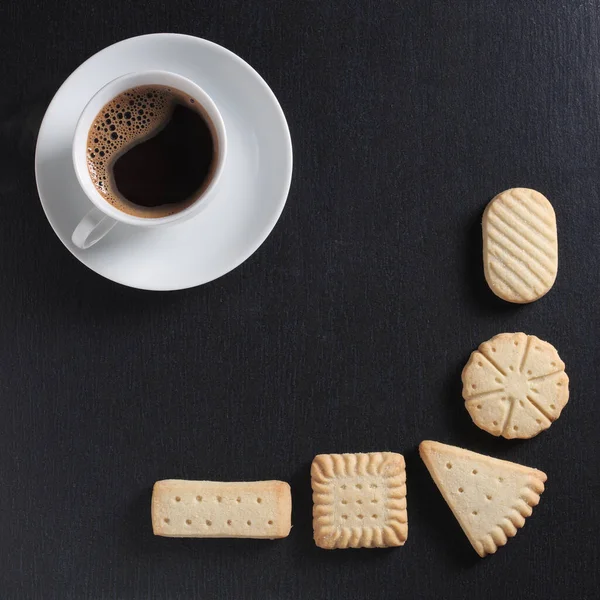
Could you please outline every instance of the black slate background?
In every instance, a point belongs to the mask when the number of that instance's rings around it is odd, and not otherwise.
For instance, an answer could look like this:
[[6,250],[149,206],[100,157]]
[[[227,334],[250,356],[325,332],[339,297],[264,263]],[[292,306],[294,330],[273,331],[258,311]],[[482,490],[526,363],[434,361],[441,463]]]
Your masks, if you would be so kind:
[[[203,599],[506,598],[598,598],[600,563],[599,375],[600,161],[600,3],[591,1],[275,0],[21,1],[0,4],[0,584],[0,599]],[[157,31],[185,32],[221,43],[251,63],[272,87],[287,114],[295,149],[295,173],[287,206],[273,234],[252,258],[227,276],[201,288],[164,294],[135,291],[104,280],[78,263],[54,236],[39,205],[33,173],[34,144],[43,111],[61,82],[88,56],[122,38]],[[534,440],[514,443],[492,438],[472,425],[461,400],[460,371],[472,349],[499,331],[532,332],[556,345],[571,377],[571,400],[559,421]],[[309,465],[315,453],[384,450],[404,452],[408,470],[409,540],[402,549],[325,552],[312,543]],[[418,458],[417,444],[430,437],[543,469],[549,475],[546,491],[525,528],[494,556],[481,561],[474,553]],[[295,526],[285,541],[154,539],[149,518],[150,491],[154,480],[173,477],[240,480],[278,478],[292,482]],[[560,266],[555,288],[539,302],[518,308],[496,299],[486,287],[481,268],[480,218],[491,196],[514,185],[537,188],[553,201],[559,224]]]

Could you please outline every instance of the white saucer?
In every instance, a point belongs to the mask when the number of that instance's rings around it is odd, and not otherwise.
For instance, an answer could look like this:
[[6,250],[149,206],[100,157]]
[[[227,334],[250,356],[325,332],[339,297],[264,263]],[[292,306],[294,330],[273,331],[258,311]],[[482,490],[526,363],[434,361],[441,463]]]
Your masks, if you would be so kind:
[[[150,290],[173,290],[193,287],[220,277],[245,261],[265,240],[275,225],[284,207],[290,186],[292,170],[292,148],[288,126],[278,101],[263,79],[242,59],[217,44],[191,36],[175,34],[152,34],[124,40],[101,51],[82,64],[60,87],[45,114],[38,137],[35,162],[37,184],[42,206],[54,231],[71,253],[90,269],[111,280],[132,287]],[[189,221],[163,229],[143,230],[119,223],[106,237],[90,249],[80,250],[71,243],[71,235],[78,222],[92,206],[77,182],[71,159],[71,144],[77,119],[86,103],[97,90],[112,79],[129,72],[150,69],[169,70],[187,77],[201,86],[218,105],[225,123],[228,137],[228,158],[222,178],[223,184],[218,196],[205,211]]]

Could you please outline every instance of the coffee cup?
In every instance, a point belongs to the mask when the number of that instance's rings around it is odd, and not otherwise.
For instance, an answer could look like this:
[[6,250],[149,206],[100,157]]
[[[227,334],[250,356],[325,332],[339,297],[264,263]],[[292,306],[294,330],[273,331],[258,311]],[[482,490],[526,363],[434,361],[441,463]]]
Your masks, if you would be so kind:
[[[100,240],[118,223],[144,228],[165,227],[191,218],[202,212],[216,197],[227,154],[227,141],[224,123],[218,108],[206,92],[192,81],[180,75],[165,71],[147,71],[127,74],[113,80],[100,89],[88,102],[78,119],[72,145],[72,156],[75,172],[80,186],[94,206],[79,223],[72,234],[73,245],[85,250]],[[168,108],[169,94],[176,95],[179,103],[190,102],[185,108],[202,118],[206,130],[210,132],[211,155],[208,162],[203,154],[198,155],[203,162],[193,163],[194,156],[185,156],[186,177],[198,178],[198,185],[188,196],[173,200],[169,195],[171,182],[177,182],[177,194],[186,194],[186,188],[180,185],[182,177],[177,178],[178,170],[164,178],[166,189],[156,193],[157,186],[146,188],[151,204],[147,203],[142,190],[134,200],[120,193],[119,180],[114,176],[120,160],[124,166],[119,167],[119,176],[126,179],[128,169],[138,174],[145,172],[151,181],[155,173],[164,171],[145,163],[146,158],[141,150],[138,157],[123,160],[131,150],[161,136],[163,127],[167,152],[162,148],[162,156],[173,157],[172,147],[179,145],[177,135],[193,135],[193,127],[187,124],[182,111],[179,125],[169,132],[167,123],[161,122],[162,115],[170,119]],[[136,193],[135,186],[128,186]],[[201,150],[206,154],[207,146]],[[202,135],[201,126],[198,135]]]

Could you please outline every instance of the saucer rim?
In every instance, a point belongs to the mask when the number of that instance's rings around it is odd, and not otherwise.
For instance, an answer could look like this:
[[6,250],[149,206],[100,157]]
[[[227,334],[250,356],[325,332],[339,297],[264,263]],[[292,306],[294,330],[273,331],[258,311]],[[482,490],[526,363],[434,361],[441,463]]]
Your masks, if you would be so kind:
[[[130,37],[119,41],[103,48],[86,58],[59,86],[48,105],[38,131],[34,159],[36,186],[39,200],[45,215],[55,235],[63,245],[80,263],[100,277],[132,289],[164,292],[191,289],[214,281],[236,269],[253,255],[268,238],[279,220],[287,202],[291,186],[293,171],[293,148],[289,127],[282,108],[274,92],[259,73],[245,60],[227,48],[207,39],[187,34],[160,32]],[[82,70],[86,69],[90,60],[118,46],[127,46],[143,40],[174,37],[186,40],[194,44],[207,47],[226,56],[250,72],[263,91],[271,100],[272,119],[277,120],[278,126],[283,134],[282,147],[286,154],[285,171],[280,172],[281,197],[275,209],[270,212],[260,233],[246,246],[223,272],[208,279],[178,286],[144,285],[136,285],[121,278],[109,276],[93,268],[77,254],[78,248],[72,247],[59,235],[55,221],[48,211],[40,190],[39,159],[40,141],[50,125],[50,111],[63,87]]]

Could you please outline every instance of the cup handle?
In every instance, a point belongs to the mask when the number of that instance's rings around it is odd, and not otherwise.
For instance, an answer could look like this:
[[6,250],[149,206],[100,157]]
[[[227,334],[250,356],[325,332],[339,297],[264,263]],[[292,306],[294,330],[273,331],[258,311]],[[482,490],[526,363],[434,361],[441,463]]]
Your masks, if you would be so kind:
[[114,219],[109,217],[97,208],[92,208],[78,224],[73,233],[71,238],[74,245],[81,249],[87,249],[103,238],[118,222]]

